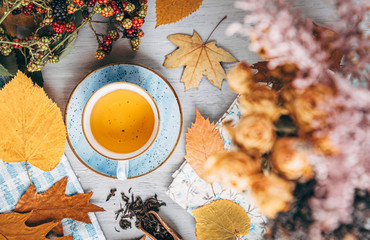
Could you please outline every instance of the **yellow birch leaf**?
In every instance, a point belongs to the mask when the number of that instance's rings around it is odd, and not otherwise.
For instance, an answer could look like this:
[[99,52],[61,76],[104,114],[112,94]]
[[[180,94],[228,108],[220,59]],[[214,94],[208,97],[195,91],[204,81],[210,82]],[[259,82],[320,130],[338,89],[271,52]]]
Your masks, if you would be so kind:
[[157,0],[156,3],[156,19],[157,17],[156,28],[160,25],[172,23],[176,22],[186,17],[198,9],[201,5],[203,0],[185,0],[187,1],[181,0]]
[[192,88],[198,88],[203,76],[206,75],[208,79],[212,84],[221,89],[222,80],[226,78],[226,74],[220,62],[234,62],[238,60],[225,50],[216,46],[216,42],[211,42],[204,44],[199,35],[194,31],[192,36],[184,34],[176,34],[168,36],[168,39],[173,43],[179,47],[173,52],[165,57],[164,66],[170,69],[174,69],[182,66],[186,66],[180,81],[185,83],[185,91]]
[[196,118],[195,123],[192,123],[191,127],[186,134],[186,153],[185,158],[197,174],[200,177],[204,180],[207,181],[204,165],[205,162],[210,155],[215,152],[222,151],[224,148],[224,142],[220,135],[219,131],[215,127],[214,123],[210,123],[209,119],[206,120],[199,112],[196,108]]
[[241,236],[248,234],[250,227],[251,222],[249,216],[241,206],[229,200],[219,199],[201,207],[193,210],[196,222],[196,235],[198,240],[207,240],[214,239],[231,240],[240,239],[240,235]]
[[66,136],[66,131],[60,109],[56,105],[51,99],[49,99],[43,89],[38,86],[33,84],[32,80],[18,70],[16,77],[3,88],[0,92],[0,158],[8,163],[28,161],[28,162],[44,171],[50,171],[58,165],[64,151]]

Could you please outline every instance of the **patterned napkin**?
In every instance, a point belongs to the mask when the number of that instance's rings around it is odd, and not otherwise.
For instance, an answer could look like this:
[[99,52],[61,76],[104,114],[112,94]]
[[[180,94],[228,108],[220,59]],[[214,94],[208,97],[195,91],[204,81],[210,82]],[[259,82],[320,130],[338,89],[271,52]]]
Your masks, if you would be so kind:
[[[10,163],[0,160],[0,213],[8,213],[14,210],[17,203],[20,198],[30,186],[30,182],[26,170],[25,162],[19,163]],[[38,192],[44,192],[61,179],[66,176],[68,176],[68,181],[66,191],[66,195],[73,195],[79,193],[83,193],[83,189],[71,167],[69,161],[64,154],[59,164],[53,171],[45,172],[28,164],[30,176]],[[105,238],[94,213],[88,213],[93,224],[87,224],[70,219],[66,219],[62,220],[64,234],[67,235],[73,236],[75,240],[105,240]]]
[[[267,220],[265,216],[260,213],[258,209],[251,200],[250,195],[250,191],[241,194],[230,190],[225,189],[217,182],[213,184],[213,190],[210,184],[209,184],[200,178],[186,161],[185,161],[177,171],[173,175],[174,180],[169,187],[167,193],[171,198],[192,215],[193,215],[192,210],[218,199],[227,199],[236,202],[246,210],[251,221],[250,230],[247,235],[242,236],[242,239],[253,239],[255,240],[262,239],[266,229],[266,224]],[[225,121],[231,121],[232,125],[239,121],[241,115],[240,113],[238,99],[236,99],[225,114],[223,116],[216,124],[216,128],[218,128],[225,144],[225,148],[229,149],[232,148],[231,143],[231,139],[227,132],[223,130],[222,125]]]

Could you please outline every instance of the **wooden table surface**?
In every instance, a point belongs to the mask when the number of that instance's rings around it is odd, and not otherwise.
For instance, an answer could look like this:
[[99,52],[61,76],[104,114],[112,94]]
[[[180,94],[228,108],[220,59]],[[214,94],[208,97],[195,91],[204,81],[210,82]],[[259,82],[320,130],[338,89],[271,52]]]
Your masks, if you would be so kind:
[[[91,202],[105,208],[106,212],[96,214],[106,238],[110,240],[125,239],[136,239],[142,236],[142,232],[134,227],[127,231],[116,232],[114,226],[119,228],[113,212],[119,208],[119,197],[115,197],[107,202],[105,200],[111,188],[117,188],[118,192],[127,192],[131,186],[134,193],[144,198],[158,194],[158,198],[166,202],[167,206],[161,208],[160,215],[186,240],[196,239],[195,234],[195,219],[168,197],[165,192],[172,180],[171,174],[184,162],[185,148],[185,134],[195,118],[195,105],[204,117],[209,117],[211,121],[217,121],[237,96],[229,88],[225,80],[222,85],[222,91],[215,87],[204,77],[198,89],[192,89],[185,92],[183,83],[179,82],[183,71],[183,67],[173,70],[169,70],[162,66],[165,56],[175,50],[176,46],[166,39],[168,35],[177,33],[192,34],[195,29],[204,41],[216,24],[227,14],[227,19],[219,26],[210,39],[216,41],[218,46],[226,49],[238,59],[253,63],[259,60],[258,56],[248,50],[248,40],[240,36],[226,36],[225,31],[229,24],[235,21],[241,21],[246,13],[233,7],[233,0],[204,0],[200,9],[188,17],[177,23],[161,26],[155,29],[155,0],[149,0],[148,15],[143,26],[144,34],[139,52],[132,52],[128,39],[121,39],[114,43],[113,52],[100,62],[93,57],[97,47],[94,36],[90,29],[86,26],[80,30],[79,36],[74,47],[68,56],[55,65],[47,65],[42,71],[45,82],[45,90],[64,112],[69,97],[73,89],[83,77],[92,71],[100,67],[111,63],[122,62],[138,63],[151,68],[165,77],[171,84],[175,90],[181,102],[183,115],[183,130],[178,146],[168,161],[157,170],[145,176],[130,180],[122,181],[109,178],[99,175],[86,168],[73,153],[66,143],[66,154],[85,191],[94,191]],[[295,6],[303,8],[303,14],[312,18],[319,24],[329,19],[331,0],[318,0],[310,1],[300,0],[295,2]],[[223,64],[225,71],[235,64]]]

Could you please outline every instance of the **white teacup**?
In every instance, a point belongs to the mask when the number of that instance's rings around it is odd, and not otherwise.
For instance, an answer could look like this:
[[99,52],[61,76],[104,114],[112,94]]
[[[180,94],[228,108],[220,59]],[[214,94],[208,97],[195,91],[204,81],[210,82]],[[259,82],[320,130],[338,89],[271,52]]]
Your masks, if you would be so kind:
[[[82,122],[82,126],[84,135],[90,145],[96,152],[105,157],[114,160],[128,160],[136,157],[148,150],[155,140],[159,130],[159,126],[160,118],[158,109],[156,104],[152,97],[142,88],[134,84],[123,82],[118,82],[114,83],[108,84],[99,89],[90,97],[85,106],[83,111]],[[154,125],[153,130],[149,138],[143,146],[136,150],[131,152],[125,153],[120,153],[112,151],[101,145],[95,138],[91,129],[91,118],[92,112],[96,103],[104,96],[117,90],[128,90],[138,94],[144,98],[147,104],[148,102],[154,115]]]

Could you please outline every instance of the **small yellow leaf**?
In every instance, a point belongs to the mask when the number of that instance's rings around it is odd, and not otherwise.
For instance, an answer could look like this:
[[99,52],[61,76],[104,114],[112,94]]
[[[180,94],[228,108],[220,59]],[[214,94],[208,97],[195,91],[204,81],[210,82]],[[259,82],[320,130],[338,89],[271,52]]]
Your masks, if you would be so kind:
[[176,22],[186,17],[198,9],[201,5],[203,0],[185,0],[187,1],[181,0],[157,0],[156,3],[156,11],[157,19],[156,28],[160,25],[172,23]]
[[38,86],[33,84],[32,80],[18,70],[17,76],[0,91],[0,159],[10,163],[28,161],[28,162],[44,171],[50,171],[58,165],[64,151],[66,136],[66,132],[60,109],[56,105],[51,99],[49,99],[43,89]]
[[222,151],[224,148],[224,142],[221,137],[219,131],[215,127],[214,123],[210,123],[208,119],[207,120],[201,115],[196,108],[196,118],[195,123],[192,124],[191,127],[186,134],[186,153],[185,158],[197,174],[198,176],[207,181],[204,165],[205,162],[210,155],[215,152]]
[[216,42],[211,42],[204,44],[199,35],[194,30],[193,36],[182,34],[176,34],[168,36],[168,39],[173,43],[179,47],[173,52],[165,57],[165,61],[162,65],[170,69],[174,69],[182,66],[186,66],[180,81],[185,83],[185,90],[198,87],[202,79],[203,75],[206,75],[208,79],[212,84],[221,89],[222,80],[226,78],[226,74],[220,63],[221,62],[234,62],[238,60],[225,50],[216,46]]
[[249,216],[241,206],[229,200],[221,199],[212,202],[199,208],[193,210],[196,222],[196,235],[198,240],[204,240],[217,239],[230,240],[241,239],[238,237],[248,234],[250,227],[251,222]]

